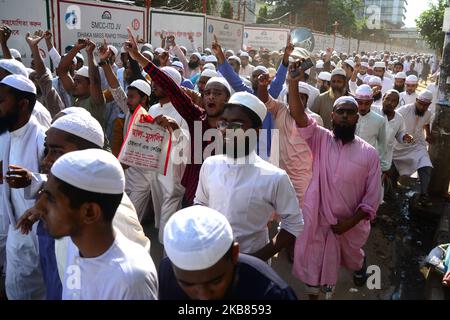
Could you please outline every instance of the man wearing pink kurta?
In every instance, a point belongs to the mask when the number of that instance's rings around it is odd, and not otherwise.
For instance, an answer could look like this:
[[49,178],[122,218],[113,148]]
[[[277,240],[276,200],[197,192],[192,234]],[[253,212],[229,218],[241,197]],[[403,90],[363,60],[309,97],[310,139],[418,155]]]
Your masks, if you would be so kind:
[[[317,289],[321,286],[336,286],[340,266],[359,272],[365,272],[363,267],[365,255],[362,249],[370,233],[370,220],[374,219],[380,202],[381,182],[381,172],[378,154],[374,148],[354,134],[358,117],[358,105],[354,98],[345,96],[335,101],[332,114],[333,132],[317,125],[315,121],[306,114],[304,105],[298,96],[298,80],[292,78],[289,82],[289,105],[300,135],[308,144],[311,150],[313,159],[313,176],[304,197],[303,211],[305,224],[303,233],[297,238],[293,273],[310,288]],[[309,290],[310,297],[318,296],[318,290]]]

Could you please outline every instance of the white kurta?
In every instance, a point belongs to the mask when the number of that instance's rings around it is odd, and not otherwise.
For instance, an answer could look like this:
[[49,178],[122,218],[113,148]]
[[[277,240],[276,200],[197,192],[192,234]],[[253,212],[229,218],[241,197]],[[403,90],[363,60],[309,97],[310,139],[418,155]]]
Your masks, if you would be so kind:
[[[159,241],[163,244],[163,233],[164,227],[170,216],[180,209],[185,190],[181,183],[186,165],[186,163],[182,163],[178,164],[173,161],[175,154],[173,151],[170,156],[166,176],[162,175],[155,172],[151,172],[152,177],[150,181],[152,199],[155,216],[155,227],[159,228]],[[183,154],[190,155],[189,129],[188,124],[176,110],[170,101],[162,106],[159,104],[154,105],[149,109],[148,113],[154,118],[160,115],[165,115],[174,119],[178,124],[182,130],[183,135],[180,136],[185,146]],[[181,140],[177,140],[173,135],[172,144],[172,152],[177,144],[181,143]]]
[[[390,78],[385,76],[382,81],[382,86],[381,91],[383,96],[384,94],[384,93],[393,88],[394,84],[393,80]],[[357,82],[352,82],[350,79],[348,83],[349,87],[349,91],[354,95],[358,87]]]
[[[29,235],[22,235],[19,230],[14,229],[17,221],[25,211],[34,205],[34,200],[29,200],[25,199],[23,189],[11,189],[7,183],[3,184],[2,212],[8,216],[10,222],[6,246],[6,256],[7,262],[5,286],[8,298],[13,300],[20,299],[45,299],[45,288],[42,275],[38,251],[38,245],[36,231],[36,223]],[[27,168],[32,171],[39,172],[39,163],[43,156],[44,150],[45,128],[42,127],[32,115],[29,122],[21,128],[12,132],[7,133],[7,138],[3,154],[3,172],[8,171],[8,166],[12,164]]]
[[[2,209],[0,204],[0,271],[3,267],[3,274],[5,271],[4,267],[6,260],[6,241],[8,232],[9,224],[9,218],[7,214]],[[2,161],[1,155],[2,155],[6,144],[9,139],[6,132],[0,135],[0,198],[3,202],[3,189],[2,185],[4,182],[2,175],[3,174]]]
[[409,94],[405,91],[400,93],[399,105],[397,106],[399,107],[410,104],[414,104],[416,101],[416,99],[418,96],[416,92],[412,93],[414,94]]
[[382,108],[378,107],[373,107],[372,105],[371,110],[384,117],[387,122],[387,146],[386,161],[390,164],[392,163],[393,151],[395,141],[402,144],[403,143],[403,137],[407,134],[403,117],[401,114],[395,111],[394,117],[390,120],[388,120],[387,116],[383,113]]
[[44,106],[38,101],[36,101],[36,103],[33,109],[32,115],[35,116],[37,120],[40,125],[47,129],[51,127],[52,118],[50,113],[45,106]]
[[355,134],[368,143],[374,147],[378,152],[380,158],[381,168],[383,172],[390,170],[391,163],[387,159],[387,121],[381,116],[375,112],[370,111],[370,112],[363,116],[359,115]]
[[267,224],[270,220],[274,211],[281,217],[281,228],[297,237],[303,229],[303,219],[294,188],[286,172],[263,160],[253,152],[249,157],[255,161],[248,164],[233,163],[226,155],[209,156],[204,162],[201,169],[198,186],[194,203],[204,205],[216,210],[226,216],[231,225],[235,239],[239,242],[241,253],[254,253],[266,245],[269,241]]
[[415,114],[415,104],[411,104],[402,107],[397,110],[403,117],[405,122],[406,131],[413,136],[415,143],[411,144],[401,144],[397,143],[394,145],[393,160],[396,167],[400,174],[403,175],[409,176],[422,167],[432,167],[432,163],[431,163],[427,148],[428,145],[425,139],[424,130],[424,126],[430,123],[431,113],[427,110],[424,115],[425,116],[420,117]]
[[62,283],[63,288],[62,297],[63,300],[156,300],[158,296],[158,281],[156,269],[152,259],[142,246],[140,246],[125,238],[120,232],[116,232],[116,236],[114,242],[110,248],[99,257],[91,258],[84,258],[80,256],[79,251],[75,244],[70,239],[68,245],[67,260],[65,274],[65,279]]

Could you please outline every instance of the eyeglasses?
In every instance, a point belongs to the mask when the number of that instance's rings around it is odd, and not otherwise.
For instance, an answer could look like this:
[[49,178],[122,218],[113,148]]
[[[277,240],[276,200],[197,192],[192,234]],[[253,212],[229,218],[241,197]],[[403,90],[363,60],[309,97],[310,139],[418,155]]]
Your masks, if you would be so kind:
[[233,130],[243,129],[244,125],[243,123],[239,122],[229,122],[225,120],[219,120],[217,123],[217,129],[222,130],[230,129]]
[[339,115],[344,115],[342,114],[347,113],[347,115],[352,116],[352,115],[356,115],[358,111],[357,109],[336,109],[334,112]]

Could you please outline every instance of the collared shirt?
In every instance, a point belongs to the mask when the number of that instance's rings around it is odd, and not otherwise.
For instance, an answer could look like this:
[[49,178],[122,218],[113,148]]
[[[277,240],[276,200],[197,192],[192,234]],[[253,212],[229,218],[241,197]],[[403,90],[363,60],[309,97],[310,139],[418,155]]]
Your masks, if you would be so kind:
[[255,69],[255,67],[253,65],[249,64],[248,65],[244,67],[242,65],[240,69],[239,75],[245,77],[250,77]]
[[356,128],[355,134],[361,138],[375,148],[378,152],[380,159],[382,172],[390,170],[391,164],[386,160],[387,150],[387,121],[380,115],[374,112],[370,111],[365,115],[360,115],[357,123]]
[[296,237],[300,234],[303,228],[303,219],[297,198],[292,183],[284,170],[278,168],[263,160],[253,151],[246,159],[247,164],[241,164],[223,154],[209,157],[204,161],[201,169],[199,182],[194,203],[204,205],[214,209],[223,214],[231,224],[234,235],[240,245],[241,253],[253,253],[259,250],[269,242],[269,237],[267,225],[274,211],[282,218],[281,227]]
[[120,232],[116,231],[115,239],[111,247],[98,257],[90,258],[85,258],[81,257],[78,249],[74,243],[70,240],[69,241],[65,274],[65,281],[63,281],[63,300],[157,300],[158,285],[156,269],[152,260],[148,252],[141,246],[125,238]]
[[323,121],[324,127],[331,130],[332,128],[332,120],[331,116],[333,108],[333,105],[336,99],[331,96],[331,88],[330,90],[321,94],[316,98],[314,103],[311,107],[311,111],[312,111],[317,114],[320,115]]
[[41,126],[47,129],[51,126],[52,117],[50,113],[45,106],[44,106],[38,101],[37,100],[33,109],[32,114],[36,119]]
[[[282,280],[270,266],[257,258],[243,254],[239,254],[234,276],[233,280],[224,297],[223,300],[233,299],[234,300],[297,300],[295,293],[284,280]],[[158,275],[159,277],[159,299],[164,300],[191,300],[179,285],[174,273],[171,261],[166,257],[161,262]]]
[[89,98],[81,99],[73,97],[72,96],[73,102],[73,106],[80,107],[84,108],[85,109],[90,112],[93,117],[102,125],[102,128],[105,128],[105,122],[106,104],[96,105],[93,100],[91,96],[87,97]]
[[400,93],[400,98],[398,107],[402,107],[402,106],[410,104],[414,104],[416,102],[416,98],[418,97],[417,93],[415,92],[412,94],[410,94],[405,91]]

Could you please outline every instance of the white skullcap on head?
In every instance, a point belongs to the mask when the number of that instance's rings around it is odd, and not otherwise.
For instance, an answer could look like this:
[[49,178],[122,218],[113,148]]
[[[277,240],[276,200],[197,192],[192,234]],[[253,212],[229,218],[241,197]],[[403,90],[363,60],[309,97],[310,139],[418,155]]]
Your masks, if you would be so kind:
[[210,48],[206,48],[205,47],[204,52],[208,52],[211,53],[212,52]]
[[145,49],[147,50],[153,51],[151,50],[153,50],[153,46],[149,43],[144,43],[146,44],[143,44],[141,49],[147,48]]
[[180,68],[180,69],[184,70],[184,66],[183,66],[182,62],[178,61],[173,61],[175,62],[172,62],[171,66],[174,67]]
[[202,206],[192,206],[174,213],[168,221],[164,229],[164,247],[168,257],[177,268],[190,271],[207,269],[215,265],[230,249],[233,242],[233,234],[231,226],[225,216],[213,209]]
[[73,106],[73,107],[66,108],[60,111],[66,115],[73,114],[84,114],[91,115],[90,112],[85,109],[81,107],[77,107]]
[[82,54],[81,53],[77,53],[75,57],[83,61],[84,63],[84,58]]
[[238,62],[240,65],[241,63],[241,59],[238,57],[234,55],[233,55],[228,58],[228,62],[230,60],[234,60]]
[[55,128],[68,133],[76,136],[88,141],[102,148],[104,145],[104,135],[103,130],[99,122],[89,114],[81,113],[74,113],[58,118],[51,126],[51,128]]
[[263,74],[268,74],[269,72],[267,68],[263,66],[258,66],[256,67],[255,67],[254,71],[257,71],[258,70],[263,72]]
[[382,86],[382,81],[380,77],[375,76],[371,76],[370,80],[369,78],[369,83],[367,83],[371,86]]
[[91,192],[107,194],[123,194],[125,187],[125,179],[124,172],[120,163],[116,157],[110,153],[101,149],[87,149],[85,150],[68,152],[56,160],[51,169],[52,175],[65,182],[77,188]]
[[362,63],[361,61],[361,66],[363,67],[367,67],[365,68],[369,67],[369,66],[368,62],[363,61]]
[[154,51],[159,54],[161,54],[165,52],[166,52],[166,50],[160,47],[159,47],[154,50]]
[[358,100],[372,100],[373,98],[373,92],[372,88],[368,85],[367,84],[363,84],[357,88],[355,94],[355,98]]
[[333,70],[331,74],[331,77],[338,75],[340,75],[346,77],[346,72],[341,68],[337,68]]
[[405,85],[406,84],[417,84],[419,80],[418,80],[417,76],[413,75],[410,75],[406,77]]
[[217,58],[214,55],[210,55],[205,57],[205,62],[216,63],[218,62]]
[[7,71],[12,74],[19,74],[28,77],[28,73],[25,66],[24,67],[23,63],[14,59],[0,59],[0,68],[1,68]]
[[178,48],[182,49],[187,52],[187,48],[185,46],[181,46]]
[[75,75],[78,75],[84,77],[89,78],[89,70],[87,66],[84,66],[79,69],[75,71]]
[[232,56],[235,55],[234,51],[230,49],[228,50],[227,50],[224,52],[232,55]]
[[208,87],[209,84],[215,83],[219,83],[225,87],[228,91],[231,97],[232,91],[231,87],[225,78],[216,76],[215,77],[211,77],[207,82],[205,88]]
[[397,79],[406,79],[407,77],[406,73],[404,72],[397,72],[399,73],[395,74],[394,78]]
[[154,58],[154,54],[150,51],[146,50],[141,53],[144,55],[149,55],[151,60],[155,59]]
[[113,54],[117,56],[118,54],[118,49],[115,47],[111,45],[108,45],[108,47],[113,53]]
[[194,54],[193,52],[191,56],[196,56],[200,61],[202,57],[201,54],[198,52],[194,52]]
[[319,60],[316,62],[316,66],[314,66],[318,69],[323,69],[324,67],[324,62],[323,60]]
[[349,96],[343,96],[339,98],[334,102],[333,107],[334,108],[339,105],[341,104],[350,103],[354,105],[355,105],[356,109],[358,107],[358,103],[357,102],[353,97]]
[[385,70],[386,66],[385,63],[380,61],[381,62],[375,62],[374,67],[375,68],[384,68]]
[[14,75],[9,75],[4,78],[3,79],[0,83],[16,89],[25,92],[36,94],[37,90],[36,91],[36,87],[32,81],[26,76],[13,74]]
[[17,49],[11,48],[10,51],[11,56],[15,59],[17,59],[21,58],[21,54],[20,53]]
[[319,73],[318,78],[319,79],[323,81],[331,81],[331,73],[324,71]]
[[423,90],[418,96],[417,99],[423,102],[427,103],[431,103],[433,99],[433,93],[431,91],[427,90]]
[[352,59],[348,59],[343,62],[347,64],[351,67],[353,68],[351,69],[354,69],[355,65],[354,61]]
[[147,81],[140,79],[133,81],[128,88],[133,87],[145,94],[145,95],[150,96],[151,94],[151,88],[150,84]]
[[214,64],[210,63],[206,63],[203,67],[203,70],[207,70],[207,69],[211,70],[216,71],[216,68]]
[[299,82],[298,85],[298,89],[299,93],[302,93],[308,95],[309,98],[310,92],[309,86],[306,83],[302,82]]
[[243,51],[240,52],[240,57],[245,57],[249,58],[250,57],[248,53],[249,52]]
[[233,94],[227,103],[228,104],[232,104],[244,106],[254,112],[261,120],[262,123],[265,118],[267,113],[267,109],[264,103],[254,95],[247,92],[238,92]]
[[175,68],[166,66],[166,67],[161,68],[161,70],[171,77],[174,82],[179,86],[181,85],[182,79],[181,75]]
[[367,74],[363,79],[363,83],[365,84],[369,84],[369,82],[372,76]]
[[206,77],[210,78],[214,77],[218,77],[218,73],[216,71],[209,69],[204,69],[201,74],[200,77]]
[[331,66],[336,67],[336,63],[333,61],[330,62]]

